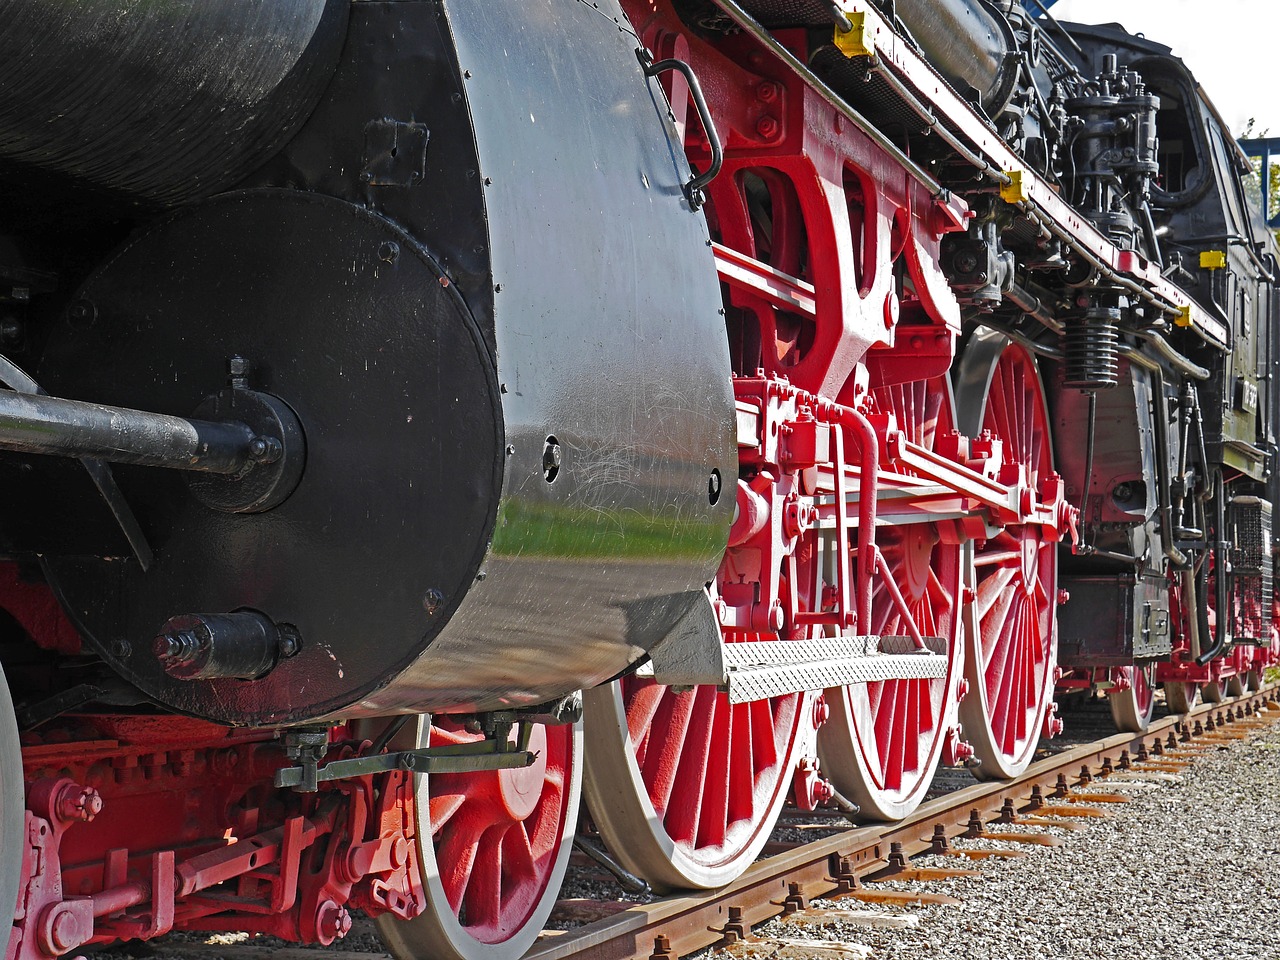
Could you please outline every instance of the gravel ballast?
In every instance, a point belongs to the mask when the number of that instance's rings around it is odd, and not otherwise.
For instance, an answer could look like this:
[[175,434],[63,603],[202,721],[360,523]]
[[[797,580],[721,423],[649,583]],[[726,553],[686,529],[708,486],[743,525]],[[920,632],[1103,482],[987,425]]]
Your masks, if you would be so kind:
[[[837,909],[866,911],[868,905],[849,899],[816,903],[831,921],[818,925],[777,921],[757,929],[757,937],[808,938],[867,945],[876,960],[1065,960],[1107,958],[1130,960],[1280,960],[1280,723],[1198,755],[1184,771],[1172,776],[1127,781],[1121,771],[1089,789],[1129,794],[1131,803],[1106,805],[1110,818],[1089,821],[1085,830],[1062,835],[1063,846],[1030,848],[1026,858],[975,865],[952,858],[919,857],[915,866],[977,867],[983,876],[919,884],[905,883],[888,886],[949,894],[963,901],[959,905],[876,908],[883,912],[916,916],[920,921],[907,929],[887,929],[834,919]],[[804,956],[793,945],[785,951],[788,957]],[[829,956],[816,944],[813,957]]]

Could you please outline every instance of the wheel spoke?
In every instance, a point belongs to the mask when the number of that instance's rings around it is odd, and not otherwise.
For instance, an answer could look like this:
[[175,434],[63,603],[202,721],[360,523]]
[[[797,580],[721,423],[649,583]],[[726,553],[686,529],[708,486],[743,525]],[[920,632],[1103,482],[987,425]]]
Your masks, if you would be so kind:
[[481,838],[489,825],[479,816],[455,817],[455,822],[436,847],[435,855],[439,872],[439,878],[448,902],[455,913],[461,908],[477,858]]
[[515,891],[537,881],[537,858],[533,843],[527,830],[527,824],[516,824],[503,835],[501,843],[501,857],[503,873],[502,883],[506,891],[505,898],[512,899],[515,895]]
[[997,618],[1002,621],[1007,613],[1008,605],[1011,599],[1011,586],[1015,578],[1019,576],[1019,569],[1015,567],[1001,567],[978,583],[976,594],[976,609],[978,620],[983,623],[990,619],[995,605],[1000,602],[1001,608],[997,613]]
[[642,741],[646,739],[663,699],[667,688],[651,681],[635,681],[628,699],[626,711],[626,722],[631,743],[640,755],[643,764]]
[[913,772],[919,768],[919,753],[921,734],[929,731],[930,727],[923,723],[923,712],[920,701],[927,698],[923,695],[927,685],[917,679],[904,682],[906,706],[904,717],[903,739],[905,748],[899,779],[900,783],[902,772]]
[[436,835],[464,805],[466,800],[466,794],[459,792],[442,795],[432,795],[429,800],[429,817]]
[[753,777],[771,768],[778,762],[777,742],[772,703],[768,701],[754,701],[750,703],[751,713],[751,741],[753,745],[753,759],[751,770]]
[[464,926],[491,929],[499,925],[502,914],[502,853],[501,834],[494,836],[497,831],[491,831],[482,837],[477,849],[463,898]]
[[679,802],[667,806],[664,821],[668,833],[679,842],[692,843],[696,840],[698,823],[701,815],[705,790],[708,759],[711,751],[715,700],[719,695],[714,687],[704,686],[696,688],[696,702],[682,747],[673,786]]
[[729,823],[730,775],[731,761],[734,757],[735,744],[732,738],[731,707],[726,697],[717,696],[712,707],[714,712],[711,739],[720,748],[709,752],[705,769],[705,784],[702,801],[700,805],[697,833],[697,843],[701,846],[717,846],[724,843]]
[[930,606],[931,618],[935,631],[940,631],[940,623],[943,617],[954,615],[954,600],[948,593],[934,569],[930,568],[928,576],[928,583],[926,597]]
[[897,717],[899,704],[898,687],[894,681],[885,681],[881,686],[881,692],[878,708],[874,714],[875,738],[878,754],[881,759],[880,772],[883,776],[884,771],[891,762],[891,755],[898,732]]
[[884,726],[887,732],[887,743],[881,746],[883,760],[882,781],[886,790],[897,790],[901,787],[908,736],[908,721],[905,684],[899,681],[888,681],[891,690],[892,712]]
[[641,768],[644,781],[655,810],[662,817],[668,806],[694,710],[695,696],[691,690],[680,694],[670,693],[664,697],[649,736],[650,748],[646,753]]
[[751,707],[755,704],[738,705],[731,711],[730,730],[733,762],[729,764],[729,786],[726,822],[750,819],[753,809],[754,775],[756,760],[757,738],[753,735]]
[[548,769],[539,803],[533,814],[524,822],[524,830],[530,842],[532,854],[539,862],[544,862],[555,853],[561,840],[561,818],[564,805],[567,800],[566,794],[565,773],[561,770]]
[[1002,750],[1008,751],[1011,719],[1010,706],[1013,696],[1012,690],[1021,648],[1020,638],[1021,620],[1016,616],[1017,600],[1011,596],[1008,605],[1010,609],[1009,615],[998,622],[1001,630],[992,646],[992,659],[987,666],[987,682],[992,726]]

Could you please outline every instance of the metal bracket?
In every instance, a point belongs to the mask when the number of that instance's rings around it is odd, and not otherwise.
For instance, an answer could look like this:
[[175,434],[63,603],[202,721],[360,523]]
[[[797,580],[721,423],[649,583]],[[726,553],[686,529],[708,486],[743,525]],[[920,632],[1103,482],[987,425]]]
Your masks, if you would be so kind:
[[282,768],[276,771],[274,783],[277,788],[289,787],[304,788],[299,792],[313,792],[317,783],[399,770],[421,773],[465,773],[520,768],[532,765],[537,755],[527,750],[530,727],[523,724],[516,744],[493,740],[384,753],[332,761],[322,766],[304,757],[301,766]]
[[701,591],[687,612],[678,620],[669,633],[650,650],[650,663],[639,668],[638,673],[652,673],[656,682],[668,685],[689,686],[704,684],[722,684],[727,673],[723,641],[718,620],[708,596]]
[[647,51],[637,48],[636,55],[646,77],[652,77],[669,70],[676,70],[685,78],[709,144],[711,155],[711,162],[706,172],[699,174],[694,170],[694,176],[683,186],[683,192],[691,208],[696,211],[706,202],[703,190],[720,172],[723,162],[723,148],[699,82],[690,65],[680,60],[671,58],[653,63]]

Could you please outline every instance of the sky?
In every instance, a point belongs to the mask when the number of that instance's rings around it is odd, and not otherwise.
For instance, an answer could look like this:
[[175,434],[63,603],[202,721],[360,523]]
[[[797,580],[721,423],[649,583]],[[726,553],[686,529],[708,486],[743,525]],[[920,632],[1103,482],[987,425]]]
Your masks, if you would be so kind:
[[1118,22],[1132,33],[1142,33],[1149,39],[1170,46],[1175,54],[1183,59],[1236,135],[1241,135],[1250,116],[1256,119],[1255,136],[1269,129],[1269,136],[1280,136],[1280,77],[1276,76],[1280,53],[1274,21],[1275,0],[1141,0],[1057,0],[1049,10],[1060,20],[1087,23]]

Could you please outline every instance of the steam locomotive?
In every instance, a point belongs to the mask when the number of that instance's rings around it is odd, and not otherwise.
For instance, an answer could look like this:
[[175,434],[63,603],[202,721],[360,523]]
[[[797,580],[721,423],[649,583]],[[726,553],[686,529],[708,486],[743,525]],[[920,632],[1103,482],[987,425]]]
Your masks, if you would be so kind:
[[188,0],[147,6],[116,0],[0,1],[0,597],[0,902],[16,904],[6,960],[47,960],[96,944],[188,930],[245,931],[328,945],[365,910],[397,956],[519,957],[552,910],[581,812],[618,862],[660,889],[728,883],[759,853],[784,800],[895,820],[916,808],[938,764],[968,763],[979,777],[1015,777],[1059,726],[1054,693],[1105,689],[1122,728],[1146,729],[1160,684],[1171,710],[1256,687],[1277,653],[1272,581],[1277,247],[1245,192],[1250,165],[1180,59],[1117,26],[1064,25],[1007,0],[417,0]]

